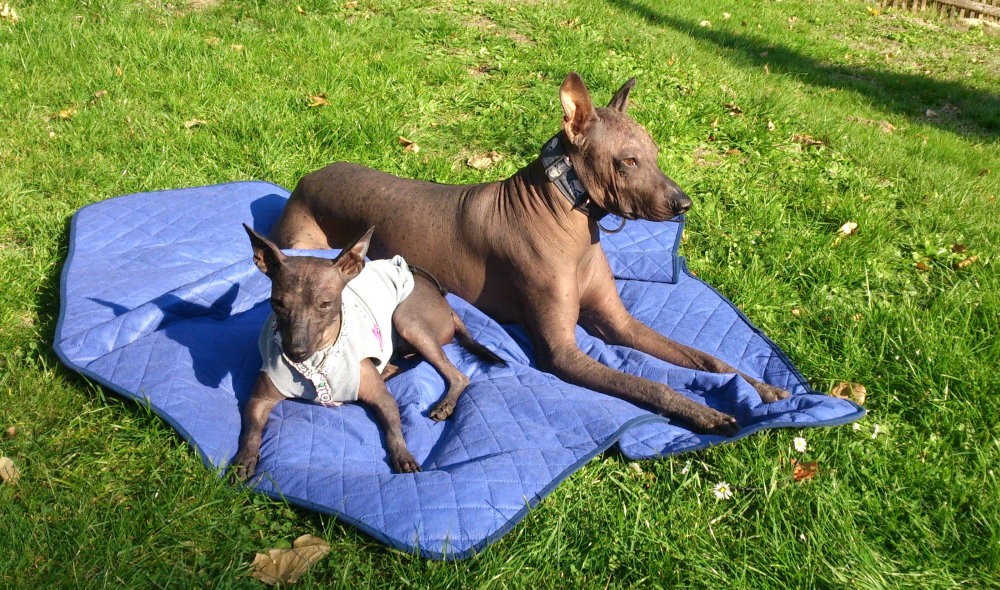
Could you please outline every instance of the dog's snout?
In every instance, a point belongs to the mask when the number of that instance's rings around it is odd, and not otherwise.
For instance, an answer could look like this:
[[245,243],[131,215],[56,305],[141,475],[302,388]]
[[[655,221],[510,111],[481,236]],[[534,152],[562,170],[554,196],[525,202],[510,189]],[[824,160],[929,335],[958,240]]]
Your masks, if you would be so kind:
[[686,213],[690,209],[693,204],[692,200],[686,195],[682,194],[675,198],[675,209],[678,215]]

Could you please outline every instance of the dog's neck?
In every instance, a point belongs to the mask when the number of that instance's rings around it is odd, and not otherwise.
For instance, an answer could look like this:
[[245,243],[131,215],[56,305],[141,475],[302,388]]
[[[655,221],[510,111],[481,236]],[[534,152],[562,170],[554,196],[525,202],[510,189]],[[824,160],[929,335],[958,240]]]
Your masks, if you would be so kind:
[[595,221],[599,221],[609,213],[590,200],[590,196],[573,167],[573,163],[566,151],[564,144],[566,140],[565,134],[561,131],[556,134],[542,146],[542,154],[538,158],[545,170],[545,177],[554,185],[573,208],[579,210]]
[[595,221],[599,221],[609,213],[591,201],[589,194],[573,168],[573,164],[564,147],[565,133],[561,131],[543,145],[539,161],[544,169],[546,178],[567,200],[573,208],[582,212]]

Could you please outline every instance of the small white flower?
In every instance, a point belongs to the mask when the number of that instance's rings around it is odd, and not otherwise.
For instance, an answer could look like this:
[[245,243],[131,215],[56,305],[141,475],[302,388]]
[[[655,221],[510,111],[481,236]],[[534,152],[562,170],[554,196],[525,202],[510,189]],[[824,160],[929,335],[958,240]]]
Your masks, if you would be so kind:
[[800,453],[804,453],[807,449],[807,443],[805,438],[801,437],[796,437],[793,441],[793,445],[795,450]]
[[858,423],[856,422],[852,424],[852,429],[855,431],[860,431],[861,429],[861,425]]
[[713,489],[713,493],[717,499],[725,500],[729,499],[733,496],[734,492],[731,486],[727,482],[723,481],[715,485]]
[[873,429],[871,437],[872,439],[876,439],[880,431],[880,428],[878,424],[873,425]]
[[680,472],[683,475],[688,473],[692,465],[692,464],[691,460],[687,460],[685,464]]

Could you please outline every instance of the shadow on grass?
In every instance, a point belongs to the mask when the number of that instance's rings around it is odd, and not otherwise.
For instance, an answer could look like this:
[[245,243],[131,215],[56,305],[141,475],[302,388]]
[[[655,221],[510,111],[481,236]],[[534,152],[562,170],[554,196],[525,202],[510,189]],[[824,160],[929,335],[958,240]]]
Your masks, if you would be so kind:
[[[816,86],[849,90],[868,97],[871,101],[914,121],[934,125],[962,135],[973,135],[993,140],[1000,136],[1000,96],[956,82],[941,81],[926,77],[871,68],[828,64],[755,36],[700,27],[697,23],[679,18],[631,0],[608,0],[611,5],[634,14],[655,25],[676,30],[700,41],[712,43],[727,50],[723,55],[741,65],[762,68],[766,63],[772,72],[791,74],[800,80]],[[946,103],[959,107],[954,119],[924,117],[926,109],[939,108]]]

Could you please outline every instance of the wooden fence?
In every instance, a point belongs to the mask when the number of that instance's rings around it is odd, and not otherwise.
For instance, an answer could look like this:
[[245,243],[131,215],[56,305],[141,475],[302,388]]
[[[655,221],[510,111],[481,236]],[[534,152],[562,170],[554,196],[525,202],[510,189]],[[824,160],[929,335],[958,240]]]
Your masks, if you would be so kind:
[[977,18],[985,20],[1000,21],[1000,0],[984,0],[980,1],[968,0],[882,0],[882,6],[907,9],[937,9],[948,17],[965,18]]

